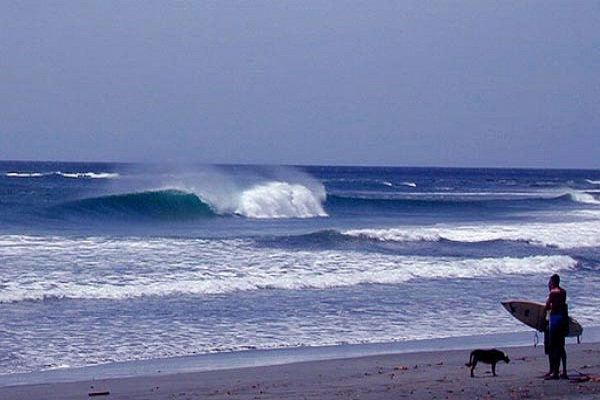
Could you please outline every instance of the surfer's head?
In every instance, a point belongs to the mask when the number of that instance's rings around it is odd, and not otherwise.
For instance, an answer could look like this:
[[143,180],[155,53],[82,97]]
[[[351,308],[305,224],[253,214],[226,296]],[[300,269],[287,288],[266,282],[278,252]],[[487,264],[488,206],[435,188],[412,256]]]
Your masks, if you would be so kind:
[[555,274],[550,277],[550,279],[549,284],[555,287],[559,287],[560,283],[560,276],[557,274]]

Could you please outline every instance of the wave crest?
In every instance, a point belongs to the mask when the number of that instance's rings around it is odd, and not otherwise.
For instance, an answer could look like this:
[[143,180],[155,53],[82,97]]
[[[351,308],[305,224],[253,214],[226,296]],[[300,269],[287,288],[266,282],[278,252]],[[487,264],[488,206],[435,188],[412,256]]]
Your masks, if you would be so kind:
[[165,219],[182,219],[203,217],[215,215],[209,206],[194,194],[173,190],[163,190],[113,195],[84,199],[63,204],[58,209],[73,213],[104,218],[142,218]]
[[285,218],[302,218],[325,217],[328,215],[323,208],[322,203],[325,199],[325,193],[316,193],[301,184],[292,184],[285,182],[269,182],[263,184],[257,185],[242,192],[239,198],[239,201],[234,213],[240,215],[250,218],[262,219]]
[[260,219],[303,218],[326,217],[322,204],[326,196],[324,192],[313,191],[301,184],[292,184],[284,182],[270,182],[258,185],[230,197],[205,200],[204,196],[185,190],[169,189],[110,195],[84,199],[61,204],[57,209],[74,214],[102,217],[169,219],[190,219],[215,215],[238,215],[248,218]]
[[394,242],[439,241],[443,240],[470,243],[486,242],[500,240],[520,242],[525,242],[535,245],[567,249],[572,248],[595,247],[600,246],[600,225],[597,220],[557,223],[534,223],[514,225],[489,225],[414,227],[379,229],[363,229],[347,230],[340,233],[344,235],[360,239]]
[[568,195],[571,200],[575,202],[586,204],[600,204],[600,201],[596,199],[593,195],[585,192],[573,192]]

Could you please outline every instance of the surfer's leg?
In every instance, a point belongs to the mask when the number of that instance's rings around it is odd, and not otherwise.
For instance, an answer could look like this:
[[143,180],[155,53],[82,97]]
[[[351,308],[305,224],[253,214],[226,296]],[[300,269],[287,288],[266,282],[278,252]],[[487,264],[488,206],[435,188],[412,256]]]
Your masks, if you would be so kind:
[[562,361],[563,371],[561,377],[562,378],[564,379],[568,379],[567,368],[567,358],[566,351],[563,347],[561,357]]
[[565,345],[565,338],[564,333],[561,338],[560,349],[560,358],[562,362],[562,371],[561,378],[566,379],[568,379],[567,368],[567,357]]
[[550,341],[549,326],[547,325],[544,331],[544,353],[548,356],[549,368],[548,372],[544,375],[545,378],[551,376],[552,374],[552,356],[551,352]]
[[549,354],[550,358],[550,364],[551,374],[550,378],[554,379],[558,379],[561,359],[562,354],[561,349],[561,316],[557,315],[551,315],[550,319],[549,332],[549,340],[550,350]]

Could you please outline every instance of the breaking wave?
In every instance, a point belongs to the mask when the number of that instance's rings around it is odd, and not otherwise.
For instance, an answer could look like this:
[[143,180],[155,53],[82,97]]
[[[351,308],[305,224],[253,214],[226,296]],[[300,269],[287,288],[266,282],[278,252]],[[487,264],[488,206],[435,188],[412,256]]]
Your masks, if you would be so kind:
[[190,219],[218,215],[237,215],[254,219],[305,218],[326,217],[322,204],[325,198],[324,192],[315,192],[303,185],[284,182],[269,182],[254,186],[228,197],[216,197],[206,200],[203,195],[176,189],[169,189],[110,195],[73,201],[62,204],[57,209],[64,212],[101,217],[171,219]]
[[271,181],[254,185],[247,188],[217,194],[186,187],[175,189],[171,188],[101,196],[68,202],[57,207],[60,211],[82,215],[105,217],[134,218],[184,219],[218,215],[225,216],[235,215],[252,219],[278,219],[327,217],[331,213],[343,212],[355,209],[408,212],[412,210],[453,210],[488,209],[493,210],[514,205],[532,205],[574,202],[589,205],[596,205],[600,203],[592,194],[583,192],[571,193],[551,198],[517,199],[481,199],[477,200],[456,198],[432,199],[414,198],[408,199],[347,197],[335,195],[327,195],[323,189],[310,188],[305,185],[280,181]]
[[264,184],[258,185],[242,192],[239,198],[238,205],[234,212],[249,218],[301,218],[324,217],[328,215],[323,208],[322,203],[325,199],[325,193],[314,193],[305,186],[298,184],[290,184],[286,182],[270,182]]
[[492,225],[454,226],[410,227],[382,229],[364,229],[346,230],[340,234],[359,239],[394,242],[438,241],[445,240],[457,242],[473,243],[495,241],[499,240],[525,242],[534,245],[567,249],[572,248],[595,247],[600,246],[600,223],[596,220],[586,221],[555,223],[529,223],[514,225]]
[[[416,256],[403,256],[355,251],[324,250],[320,251],[291,251],[273,248],[256,248],[250,240],[146,239],[124,238],[118,241],[101,237],[89,237],[78,239],[61,237],[3,236],[0,240],[0,256],[12,256],[14,269],[5,272],[6,278],[0,297],[0,303],[70,298],[81,299],[122,299],[151,296],[198,295],[220,294],[241,291],[321,289],[352,286],[364,284],[394,284],[423,279],[471,278],[513,275],[541,274],[576,269],[578,264],[572,257],[559,255],[522,257],[472,258]],[[36,259],[45,257],[50,250],[54,261],[51,270],[36,268]],[[96,257],[87,257],[89,253],[102,254],[102,263],[98,264]]]
[[209,205],[193,194],[174,190],[156,191],[111,195],[80,200],[66,203],[58,207],[59,210],[79,214],[104,218],[146,218],[169,219],[182,219],[204,217],[214,215]]
[[568,195],[571,200],[575,202],[587,204],[600,204],[600,201],[593,196],[592,194],[584,192],[572,192],[574,193],[569,193]]

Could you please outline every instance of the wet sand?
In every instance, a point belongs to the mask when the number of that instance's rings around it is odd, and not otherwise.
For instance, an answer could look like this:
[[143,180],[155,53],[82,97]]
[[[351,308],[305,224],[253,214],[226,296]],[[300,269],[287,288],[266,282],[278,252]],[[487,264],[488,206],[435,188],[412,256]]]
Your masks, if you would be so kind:
[[169,399],[358,399],[538,399],[600,399],[600,343],[568,344],[570,380],[551,381],[540,378],[548,370],[548,362],[541,346],[512,347],[502,348],[511,358],[510,364],[500,363],[497,367],[497,377],[492,377],[490,365],[479,364],[475,370],[475,378],[471,378],[467,366],[470,350],[453,350],[380,355],[363,357],[293,363],[283,365],[188,373],[171,374],[165,370],[149,376],[1,387],[0,398],[8,400],[27,399],[98,399],[103,400],[126,399],[146,399],[150,400]]

